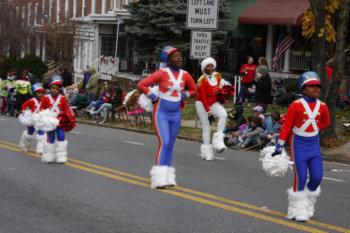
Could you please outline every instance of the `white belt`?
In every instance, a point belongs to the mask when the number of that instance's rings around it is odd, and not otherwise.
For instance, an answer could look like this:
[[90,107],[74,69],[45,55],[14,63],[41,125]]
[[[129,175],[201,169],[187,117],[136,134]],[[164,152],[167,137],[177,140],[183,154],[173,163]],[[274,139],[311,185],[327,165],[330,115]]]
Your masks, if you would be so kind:
[[299,136],[308,137],[312,137],[318,135],[319,132],[318,129],[312,132],[307,132],[303,130],[299,129],[301,128],[294,127],[293,129],[293,133]]
[[167,94],[162,93],[164,92],[159,91],[159,98],[174,102],[178,102],[181,101],[181,96],[171,96]]

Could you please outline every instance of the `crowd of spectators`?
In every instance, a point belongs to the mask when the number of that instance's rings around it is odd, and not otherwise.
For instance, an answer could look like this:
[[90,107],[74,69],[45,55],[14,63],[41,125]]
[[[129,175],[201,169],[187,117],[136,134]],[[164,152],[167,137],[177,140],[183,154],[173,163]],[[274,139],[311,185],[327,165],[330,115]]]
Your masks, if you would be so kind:
[[269,144],[274,144],[277,139],[279,135],[279,131],[282,123],[281,118],[281,114],[277,111],[275,111],[270,114],[264,114],[264,109],[262,106],[258,106],[254,107],[252,113],[245,117],[243,110],[243,106],[239,103],[235,105],[235,109],[229,114],[229,121],[228,125],[225,130],[225,140],[226,146],[236,148],[242,149],[256,147],[261,148]]
[[[226,136],[225,141],[227,145],[239,148],[262,147],[267,144],[273,143],[278,136],[282,121],[280,112],[265,113],[265,111],[274,99],[276,104],[283,103],[287,106],[291,102],[288,98],[288,94],[281,80],[271,80],[267,63],[265,57],[260,57],[256,66],[252,57],[247,57],[247,63],[242,65],[240,72],[242,84],[240,90],[237,90],[238,97],[232,112],[229,112],[230,119],[225,132]],[[123,90],[116,81],[107,81],[100,78],[100,74],[92,67],[87,66],[84,72],[84,78],[79,82],[72,84],[72,75],[65,69],[59,69],[58,74],[64,79],[64,88],[63,92],[67,97],[73,110],[78,114],[86,113],[90,116],[92,121],[102,124],[106,122],[110,117],[115,115],[120,107],[127,105],[127,101],[133,94],[135,90]],[[31,85],[40,81],[29,69],[24,69],[19,73],[14,70],[10,70],[6,73],[1,74],[0,79],[0,110],[2,115],[17,116],[20,112],[21,106],[23,102],[32,97]],[[350,88],[343,91],[339,90],[339,95],[337,105],[338,109],[342,110],[350,106]],[[244,114],[245,100],[250,103],[255,102],[252,114]],[[331,80],[333,71],[332,60],[326,64],[326,69],[329,80]],[[280,97],[280,102],[275,97]],[[142,110],[138,108],[137,113]]]
[[116,81],[108,81],[101,79],[99,73],[97,73],[94,67],[86,67],[84,74],[84,78],[79,82],[67,87],[67,93],[70,104],[75,110],[77,114],[81,114],[88,113],[91,117],[94,122],[102,124],[106,122],[110,116],[113,116],[121,105],[126,94],[118,85]]

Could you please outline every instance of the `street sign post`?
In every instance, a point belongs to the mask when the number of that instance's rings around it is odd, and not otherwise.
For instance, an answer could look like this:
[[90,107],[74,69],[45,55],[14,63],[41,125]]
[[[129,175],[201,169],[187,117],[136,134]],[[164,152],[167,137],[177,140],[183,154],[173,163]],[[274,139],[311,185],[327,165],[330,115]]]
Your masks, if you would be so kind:
[[191,59],[203,59],[208,57],[211,56],[212,35],[212,31],[198,31],[192,30],[191,33],[191,44],[190,55]]
[[219,0],[188,0],[187,19],[186,27],[189,29],[200,29],[217,30],[218,26]]

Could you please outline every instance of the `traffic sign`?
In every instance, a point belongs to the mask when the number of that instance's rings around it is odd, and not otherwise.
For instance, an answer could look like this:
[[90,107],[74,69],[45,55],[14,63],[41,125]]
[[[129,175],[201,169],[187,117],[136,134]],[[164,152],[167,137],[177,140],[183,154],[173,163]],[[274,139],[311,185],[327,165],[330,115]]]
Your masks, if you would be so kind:
[[187,20],[186,27],[189,29],[206,29],[217,30],[218,26],[219,0],[188,0],[187,16]]
[[195,30],[191,31],[191,47],[190,58],[193,59],[203,59],[211,56],[212,33],[213,32],[207,31],[193,31]]

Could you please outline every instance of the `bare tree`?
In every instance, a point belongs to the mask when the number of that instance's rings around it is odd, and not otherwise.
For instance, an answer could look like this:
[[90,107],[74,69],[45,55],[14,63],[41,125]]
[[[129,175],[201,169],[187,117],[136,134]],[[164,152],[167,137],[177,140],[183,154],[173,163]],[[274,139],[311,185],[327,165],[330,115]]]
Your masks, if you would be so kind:
[[50,50],[50,55],[51,59],[56,61],[68,63],[73,61],[73,50],[74,34],[75,28],[73,23],[68,23],[70,24],[60,25],[55,25],[51,26],[46,29],[47,39],[47,46],[49,52]]
[[11,58],[18,58],[22,49],[24,51],[28,49],[27,38],[30,38],[31,34],[31,31],[27,24],[22,22],[22,15],[20,10],[6,0],[1,0],[0,3],[0,54],[1,56],[5,56],[8,52]]

